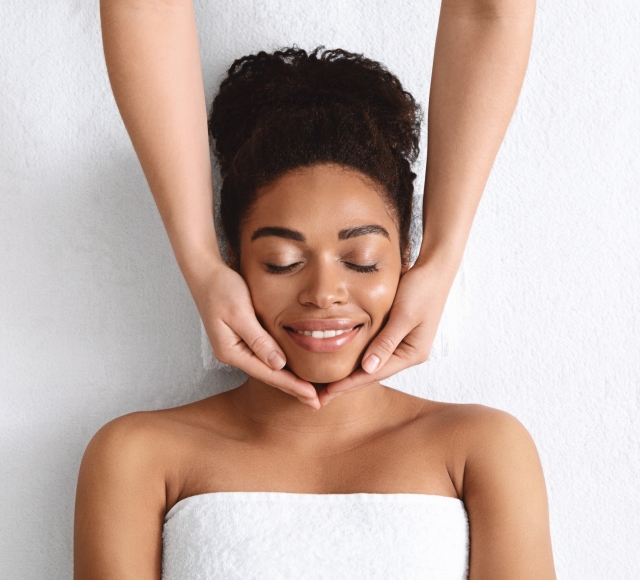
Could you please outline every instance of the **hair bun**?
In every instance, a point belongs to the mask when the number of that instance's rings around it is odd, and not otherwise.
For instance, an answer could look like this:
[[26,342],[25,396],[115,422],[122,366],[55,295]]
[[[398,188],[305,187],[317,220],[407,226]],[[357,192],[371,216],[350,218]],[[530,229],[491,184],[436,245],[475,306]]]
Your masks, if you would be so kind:
[[412,95],[404,90],[399,80],[380,63],[340,49],[329,50],[319,47],[310,53],[295,47],[268,53],[264,51],[238,59],[230,67],[213,102],[208,123],[209,133],[223,178],[221,193],[221,219],[232,253],[239,253],[240,225],[255,197],[256,190],[291,169],[323,163],[334,163],[357,170],[379,183],[396,211],[404,253],[409,243],[414,174],[410,168],[419,153],[421,112]]
[[279,50],[273,53],[262,52],[237,59],[229,68],[213,103],[209,120],[209,133],[215,144],[215,151],[223,176],[227,174],[234,158],[245,142],[250,139],[264,117],[290,114],[297,110],[311,110],[338,105],[356,115],[366,115],[386,138],[390,147],[412,163],[418,155],[421,117],[420,109],[411,94],[404,90],[399,80],[380,63],[341,49],[327,50],[320,46],[310,53],[296,47]]

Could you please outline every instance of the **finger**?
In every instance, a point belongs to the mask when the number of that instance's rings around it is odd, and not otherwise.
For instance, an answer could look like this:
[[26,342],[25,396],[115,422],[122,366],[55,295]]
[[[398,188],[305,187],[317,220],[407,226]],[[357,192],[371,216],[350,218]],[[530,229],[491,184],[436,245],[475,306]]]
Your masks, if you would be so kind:
[[411,366],[423,362],[417,355],[415,348],[412,345],[402,342],[384,366],[376,373],[370,374],[359,368],[345,378],[327,385],[326,390],[328,394],[332,396],[341,393],[349,392],[362,386],[383,380]]
[[364,354],[361,365],[365,372],[371,375],[375,373],[385,366],[387,362],[394,353],[398,346],[411,331],[417,326],[400,308],[392,308],[390,312],[388,321],[369,346]]
[[318,393],[318,398],[321,405],[324,406],[333,400],[341,396],[354,391],[364,386],[369,383],[365,383],[349,390],[337,392],[329,392],[326,388],[322,391]]
[[351,392],[366,385],[383,380],[411,366],[424,362],[413,342],[417,338],[424,341],[419,332],[413,332],[398,346],[394,353],[388,360],[384,367],[380,367],[378,372],[372,375],[359,368],[343,379],[328,384],[318,395],[320,402],[323,406],[338,397],[346,393]]
[[253,311],[251,310],[234,320],[232,325],[226,321],[225,322],[230,328],[234,332],[239,336],[253,353],[264,363],[275,370],[280,370],[286,365],[286,357],[276,342],[265,330],[259,323]]
[[319,390],[317,394],[319,402],[320,402],[321,406],[324,406],[328,400],[330,400],[335,397],[331,395],[327,392],[327,387],[325,386]]
[[315,388],[309,383],[301,379],[289,371],[285,370],[275,370],[268,366],[251,351],[241,340],[231,349],[226,358],[228,363],[240,369],[251,376],[269,385],[279,389],[297,398],[302,402],[317,410],[320,405]]
[[271,386],[279,389],[305,402],[312,400],[317,400],[317,395],[314,387],[309,383],[299,378],[287,370],[274,370],[267,366],[259,358],[252,354],[237,363],[239,368],[251,376]]
[[315,388],[309,383],[299,378],[289,371],[281,371],[273,369],[258,358],[240,336],[224,323],[218,323],[212,334],[215,339],[212,343],[214,354],[219,361],[236,367],[250,375],[270,385],[278,388],[298,398],[311,399],[317,398]]
[[361,369],[357,369],[350,375],[338,381],[329,384],[326,391],[328,395],[332,397],[335,395],[340,394],[354,390],[362,386],[382,380],[382,377],[378,379],[376,374],[372,375]]
[[325,406],[334,399],[339,397],[343,395],[345,393],[339,393],[332,395],[329,394],[325,392],[323,395],[319,395],[319,399],[321,406]]

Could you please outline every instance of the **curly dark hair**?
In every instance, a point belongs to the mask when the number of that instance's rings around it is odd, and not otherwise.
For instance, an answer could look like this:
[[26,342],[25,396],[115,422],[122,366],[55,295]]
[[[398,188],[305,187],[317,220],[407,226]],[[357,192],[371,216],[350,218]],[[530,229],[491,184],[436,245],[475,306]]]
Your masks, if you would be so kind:
[[319,47],[310,53],[295,47],[268,53],[264,51],[237,59],[228,70],[211,107],[208,123],[210,137],[223,179],[220,214],[231,255],[239,258],[241,224],[255,199],[257,190],[292,169],[326,163],[333,163],[359,171],[378,185],[397,218],[403,260],[408,261],[412,210],[414,174],[410,168],[418,155],[422,115],[420,107],[410,93],[404,90],[399,80],[380,63],[341,49],[329,50]]

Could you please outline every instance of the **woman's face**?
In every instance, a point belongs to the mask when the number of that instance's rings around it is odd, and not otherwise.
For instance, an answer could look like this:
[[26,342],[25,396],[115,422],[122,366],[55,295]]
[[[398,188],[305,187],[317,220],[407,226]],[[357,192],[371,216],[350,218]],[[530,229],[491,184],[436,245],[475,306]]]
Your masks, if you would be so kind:
[[359,172],[334,165],[320,165],[290,171],[258,192],[258,197],[242,227],[240,247],[240,272],[248,284],[257,316],[266,330],[274,337],[286,354],[288,366],[299,377],[313,383],[328,383],[345,377],[358,367],[365,348],[380,329],[391,307],[402,270],[399,237],[396,221],[380,194]]

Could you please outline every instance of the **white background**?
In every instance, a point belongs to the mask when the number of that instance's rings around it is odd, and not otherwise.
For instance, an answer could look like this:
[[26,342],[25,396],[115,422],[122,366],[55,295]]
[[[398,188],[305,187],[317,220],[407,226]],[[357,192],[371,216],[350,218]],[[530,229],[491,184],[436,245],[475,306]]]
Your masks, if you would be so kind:
[[[482,200],[431,361],[388,382],[399,388],[437,400],[481,403],[510,411],[528,427],[540,450],[549,489],[552,532],[558,577],[567,580],[635,579],[640,577],[640,396],[640,4],[635,0],[539,1],[531,62],[519,104]],[[203,368],[198,315],[172,255],[164,230],[111,95],[102,54],[97,0],[2,0],[0,14],[0,577],[10,580],[72,577],[72,526],[76,475],[83,451],[92,434],[108,420],[131,411],[167,407],[198,399],[240,383],[241,374]],[[439,1],[325,0],[316,3],[296,0],[201,0],[197,5],[205,81],[209,102],[221,74],[233,59],[252,51],[296,43],[306,49],[320,44],[361,52],[386,64],[426,106]]]

